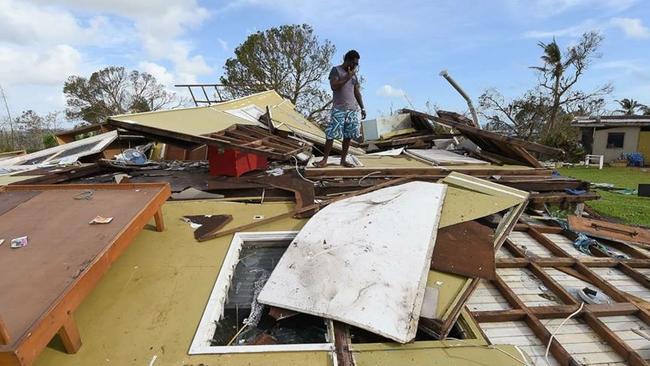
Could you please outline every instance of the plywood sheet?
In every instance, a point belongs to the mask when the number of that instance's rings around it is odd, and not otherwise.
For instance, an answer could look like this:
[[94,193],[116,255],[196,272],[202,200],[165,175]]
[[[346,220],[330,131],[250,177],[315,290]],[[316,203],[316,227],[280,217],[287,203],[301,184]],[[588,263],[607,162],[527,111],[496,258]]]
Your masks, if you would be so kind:
[[[455,172],[453,172],[440,181],[448,185],[447,193],[443,207],[443,212],[439,227],[444,227],[458,223],[473,220],[506,210],[514,206],[520,205],[527,200],[528,196],[527,192],[522,191],[478,178]],[[473,202],[469,206],[467,202]]]
[[38,191],[17,191],[10,194],[0,194],[0,216],[18,206],[22,203],[27,201],[41,193]]
[[262,303],[337,320],[365,329],[402,343],[411,341],[415,335],[432,254],[446,186],[441,184],[421,182],[412,182],[335,202],[313,216],[292,242],[257,299]]
[[[107,190],[93,190],[92,199],[75,199],[84,189],[45,190],[0,216],[0,237],[8,241],[19,236],[28,236],[28,246],[14,250],[8,245],[0,246],[0,310],[10,335],[14,341],[22,336],[29,328],[66,290],[81,275],[92,265],[97,257],[106,250],[129,224],[158,193],[163,185],[156,185],[150,188]],[[89,225],[89,221],[98,215],[114,218],[111,223],[104,225]],[[28,192],[12,191],[0,193],[0,197],[9,196],[23,196]]]

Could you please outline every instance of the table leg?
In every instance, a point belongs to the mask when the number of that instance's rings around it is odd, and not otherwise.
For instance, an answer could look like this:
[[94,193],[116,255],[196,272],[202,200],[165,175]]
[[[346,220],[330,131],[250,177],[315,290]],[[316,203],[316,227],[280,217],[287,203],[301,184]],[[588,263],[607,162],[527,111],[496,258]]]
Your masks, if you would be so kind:
[[79,332],[74,320],[71,315],[66,318],[64,323],[58,332],[67,353],[72,354],[76,353],[82,345]]
[[162,208],[159,208],[154,215],[155,222],[156,226],[156,230],[160,232],[164,231],[164,222],[162,212]]
[[2,319],[1,317],[0,320],[0,345],[5,345],[10,343],[10,337],[7,329],[5,324]]

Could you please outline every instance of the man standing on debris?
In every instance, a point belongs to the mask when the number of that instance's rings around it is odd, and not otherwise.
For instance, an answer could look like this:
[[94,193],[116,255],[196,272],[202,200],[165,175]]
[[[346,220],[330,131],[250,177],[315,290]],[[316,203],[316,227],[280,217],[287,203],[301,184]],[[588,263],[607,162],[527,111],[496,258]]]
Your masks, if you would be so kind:
[[333,92],[333,97],[330,121],[325,131],[327,140],[326,141],[323,159],[314,165],[318,167],[324,167],[330,154],[334,139],[342,139],[341,165],[345,167],[353,167],[352,164],[346,161],[348,150],[352,139],[358,139],[360,136],[360,125],[358,113],[359,107],[361,111],[361,119],[366,119],[366,114],[360,90],[359,81],[356,74],[359,65],[360,55],[356,50],[350,50],[344,56],[344,60],[343,64],[333,67],[329,75],[330,85]]

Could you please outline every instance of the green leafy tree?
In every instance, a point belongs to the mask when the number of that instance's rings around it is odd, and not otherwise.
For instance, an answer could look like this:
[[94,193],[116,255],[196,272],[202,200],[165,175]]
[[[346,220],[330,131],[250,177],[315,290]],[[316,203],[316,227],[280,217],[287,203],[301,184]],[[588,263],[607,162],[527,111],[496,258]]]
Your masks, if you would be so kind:
[[28,110],[23,112],[20,116],[15,119],[14,124],[16,131],[17,148],[24,149],[28,151],[37,151],[49,146],[45,143],[45,137],[57,131],[57,126],[58,112],[49,113],[43,117],[32,110]]
[[550,110],[548,98],[539,92],[530,91],[520,98],[508,102],[496,89],[489,89],[482,94],[479,98],[480,113],[487,121],[486,129],[503,133],[509,135],[516,136],[528,140],[534,139],[539,136]]
[[320,122],[331,101],[329,90],[323,82],[331,67],[331,59],[335,51],[334,45],[328,40],[319,40],[310,25],[285,25],[254,33],[235,49],[235,57],[227,60],[224,66],[224,74],[220,81],[235,98],[267,90],[274,90],[294,104],[299,112],[303,113],[309,119]]
[[88,78],[80,76],[70,76],[65,83],[63,88],[66,98],[66,118],[73,120],[82,120],[92,123],[104,122],[107,117],[120,114],[152,111],[181,105],[181,100],[173,93],[168,92],[152,75],[134,70],[129,72],[123,67],[110,66],[95,72]]
[[580,104],[590,99],[597,98],[610,93],[613,89],[609,84],[602,86],[591,92],[584,92],[576,89],[576,85],[590,65],[594,58],[600,57],[598,50],[604,38],[597,32],[588,32],[583,34],[581,38],[577,44],[569,47],[563,52],[555,39],[549,43],[540,42],[539,46],[543,49],[542,65],[530,67],[538,72],[539,82],[539,88],[547,94],[550,101],[550,109],[547,122],[542,133],[547,134],[552,132],[563,111],[576,104]]
[[637,111],[642,111],[643,109],[647,109],[647,107],[637,101],[633,99],[624,98],[624,99],[615,101],[620,105],[620,108],[615,111],[627,115],[633,115],[637,114]]

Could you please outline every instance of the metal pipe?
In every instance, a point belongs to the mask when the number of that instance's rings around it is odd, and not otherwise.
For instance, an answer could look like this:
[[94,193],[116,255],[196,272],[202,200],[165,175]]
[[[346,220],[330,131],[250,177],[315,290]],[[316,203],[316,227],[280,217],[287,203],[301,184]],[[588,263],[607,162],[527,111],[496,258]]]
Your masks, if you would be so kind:
[[439,75],[446,79],[451,85],[466,101],[469,109],[472,115],[472,119],[476,128],[481,128],[479,123],[478,116],[471,100],[471,99],[449,74],[446,70],[442,70]]

